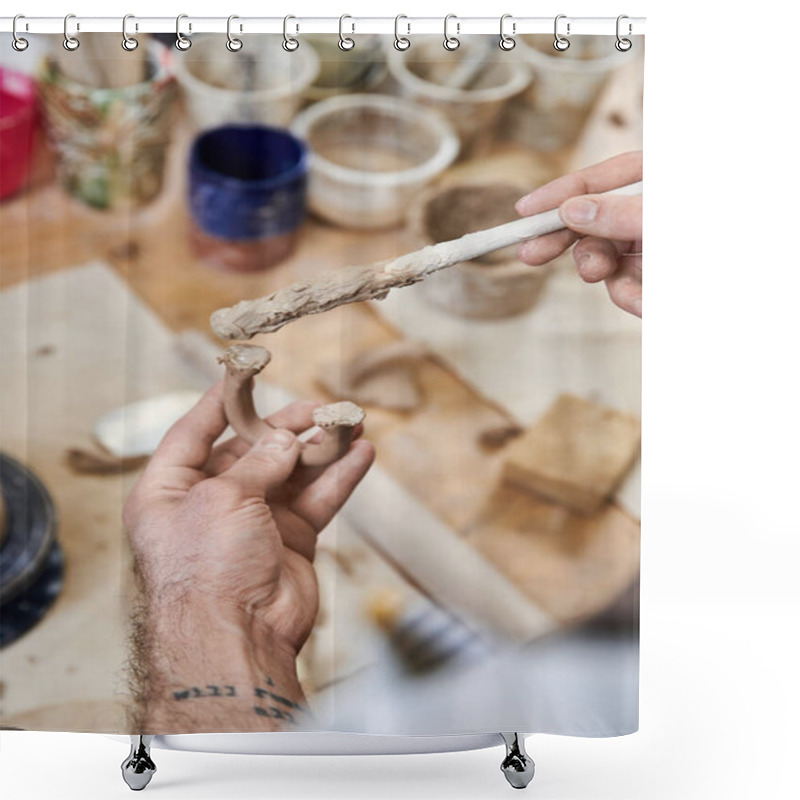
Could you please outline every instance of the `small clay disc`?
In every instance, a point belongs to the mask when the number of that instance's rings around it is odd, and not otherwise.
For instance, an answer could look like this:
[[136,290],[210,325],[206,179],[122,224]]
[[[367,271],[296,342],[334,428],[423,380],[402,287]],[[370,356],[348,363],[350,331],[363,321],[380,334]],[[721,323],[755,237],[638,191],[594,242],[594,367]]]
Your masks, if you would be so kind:
[[313,411],[312,416],[314,424],[324,429],[339,426],[353,427],[363,421],[365,417],[365,412],[357,405],[349,400],[331,404],[318,407]]
[[256,345],[242,344],[236,344],[227,347],[222,356],[218,358],[218,362],[226,365],[237,371],[258,374],[271,361],[271,353],[264,348]]

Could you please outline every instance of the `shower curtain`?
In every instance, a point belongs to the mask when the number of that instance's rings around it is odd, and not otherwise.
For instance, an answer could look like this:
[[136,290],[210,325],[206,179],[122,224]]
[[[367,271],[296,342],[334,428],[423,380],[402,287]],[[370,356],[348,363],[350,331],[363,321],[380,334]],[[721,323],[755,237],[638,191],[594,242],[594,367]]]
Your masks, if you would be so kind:
[[[600,194],[641,180],[643,38],[624,51],[611,36],[575,36],[563,51],[547,36],[519,36],[501,49],[497,36],[423,37],[240,34],[138,37],[125,49],[118,34],[32,35],[24,52],[1,41],[0,190],[2,541],[2,725],[8,728],[133,734],[303,730],[412,735],[522,731],[604,737],[631,733],[638,725],[638,641],[641,241],[636,196]],[[444,268],[428,252],[410,261],[431,273],[409,280],[398,257],[558,207],[572,226],[525,243],[488,246]],[[613,202],[624,232],[590,232],[607,219]],[[356,292],[378,274],[395,282],[363,297]],[[576,216],[586,205],[568,199],[590,193],[600,217]]]

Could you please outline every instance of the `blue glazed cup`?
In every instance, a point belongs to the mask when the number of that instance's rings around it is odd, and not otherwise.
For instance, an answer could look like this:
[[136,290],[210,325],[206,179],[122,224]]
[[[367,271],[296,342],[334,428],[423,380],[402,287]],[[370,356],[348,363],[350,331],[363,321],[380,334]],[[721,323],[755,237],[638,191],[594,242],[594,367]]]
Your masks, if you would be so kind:
[[285,130],[261,126],[225,126],[202,133],[192,144],[189,161],[189,203],[192,222],[191,238],[196,256],[222,268],[237,271],[256,271],[275,265],[290,255],[296,245],[299,229],[305,218],[308,152],[305,144]]

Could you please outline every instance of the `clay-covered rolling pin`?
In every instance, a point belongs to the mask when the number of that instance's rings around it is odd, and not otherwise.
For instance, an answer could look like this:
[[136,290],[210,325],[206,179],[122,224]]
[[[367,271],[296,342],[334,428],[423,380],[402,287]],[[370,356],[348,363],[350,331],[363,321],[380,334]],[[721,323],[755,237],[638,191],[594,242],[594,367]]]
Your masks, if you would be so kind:
[[[211,315],[211,326],[218,337],[229,340],[248,339],[257,334],[275,331],[301,317],[326,311],[347,303],[384,298],[391,289],[411,285],[439,270],[480,257],[488,253],[564,228],[557,209],[552,210],[481,231],[467,234],[458,239],[427,246],[415,252],[372,264],[346,267],[326,272],[312,280],[297,282],[262,298],[242,301],[234,306],[217,310]],[[614,189],[610,194],[641,195],[642,182]]]

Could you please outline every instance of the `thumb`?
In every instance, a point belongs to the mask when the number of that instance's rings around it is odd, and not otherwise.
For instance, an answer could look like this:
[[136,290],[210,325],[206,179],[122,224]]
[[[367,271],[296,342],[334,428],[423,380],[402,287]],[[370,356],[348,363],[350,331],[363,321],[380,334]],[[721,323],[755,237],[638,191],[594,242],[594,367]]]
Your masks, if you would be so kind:
[[237,484],[246,495],[263,498],[268,492],[281,486],[289,477],[297,463],[301,450],[297,437],[289,430],[269,428],[251,447],[249,451],[220,476]]
[[562,203],[559,209],[561,219],[567,227],[579,233],[620,241],[640,240],[642,236],[642,196],[604,195],[584,195],[571,198]]

